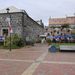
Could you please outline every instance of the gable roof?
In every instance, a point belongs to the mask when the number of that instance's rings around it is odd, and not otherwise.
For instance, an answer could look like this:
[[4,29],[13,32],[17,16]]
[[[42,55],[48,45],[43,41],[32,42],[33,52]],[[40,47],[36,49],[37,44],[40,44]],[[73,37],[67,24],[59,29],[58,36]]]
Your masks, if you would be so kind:
[[11,6],[0,10],[0,13],[7,13],[7,10],[5,9],[9,8],[11,10],[9,11],[10,13],[17,12],[23,12],[27,14],[25,10],[19,9],[13,6]]

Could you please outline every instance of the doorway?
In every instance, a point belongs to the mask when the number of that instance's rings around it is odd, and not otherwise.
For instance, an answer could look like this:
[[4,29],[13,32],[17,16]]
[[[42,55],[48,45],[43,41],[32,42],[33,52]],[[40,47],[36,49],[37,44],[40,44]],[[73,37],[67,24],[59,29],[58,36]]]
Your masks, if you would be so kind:
[[8,29],[2,29],[2,35],[8,36]]

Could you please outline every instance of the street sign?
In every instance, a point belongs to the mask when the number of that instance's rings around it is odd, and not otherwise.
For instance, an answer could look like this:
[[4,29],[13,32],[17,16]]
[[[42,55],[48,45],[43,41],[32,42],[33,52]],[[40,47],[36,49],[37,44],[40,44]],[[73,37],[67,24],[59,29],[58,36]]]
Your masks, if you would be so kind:
[[7,21],[9,25],[8,24],[9,28],[8,26],[9,32],[9,33],[13,33],[12,26],[11,25],[10,18],[8,16],[6,19],[6,23]]

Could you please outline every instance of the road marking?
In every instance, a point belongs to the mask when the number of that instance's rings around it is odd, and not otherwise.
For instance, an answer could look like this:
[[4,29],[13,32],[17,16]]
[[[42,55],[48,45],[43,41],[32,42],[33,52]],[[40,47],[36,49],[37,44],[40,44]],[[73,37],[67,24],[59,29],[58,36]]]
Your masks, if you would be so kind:
[[0,61],[12,61],[23,62],[34,62],[34,60],[23,60],[11,59],[0,59]]
[[75,62],[66,62],[54,61],[44,61],[41,63],[45,63],[54,64],[75,64]]
[[18,51],[18,53],[21,52],[33,52],[31,53],[36,52],[44,52],[42,51]]
[[33,63],[32,64],[32,65],[21,74],[23,75],[32,75],[36,69],[43,60],[47,54],[49,52],[45,52]]
[[23,60],[11,59],[0,59],[0,61],[12,61],[23,62],[27,62],[40,63],[44,63],[57,64],[75,64],[75,62],[69,62],[61,61],[63,62],[59,61],[43,61],[43,60],[45,56],[45,54],[44,54],[36,60]]

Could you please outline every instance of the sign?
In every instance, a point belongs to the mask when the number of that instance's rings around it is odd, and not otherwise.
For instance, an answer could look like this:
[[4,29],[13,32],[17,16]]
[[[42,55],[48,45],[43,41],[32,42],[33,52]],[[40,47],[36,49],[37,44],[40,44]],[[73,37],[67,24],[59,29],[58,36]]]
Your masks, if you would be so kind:
[[4,36],[0,36],[0,42],[3,42],[4,40]]
[[9,32],[12,33],[13,33],[13,31],[11,25],[9,23]]
[[6,20],[8,22],[9,26],[9,33],[13,33],[12,27],[10,22],[10,18],[7,17]]

